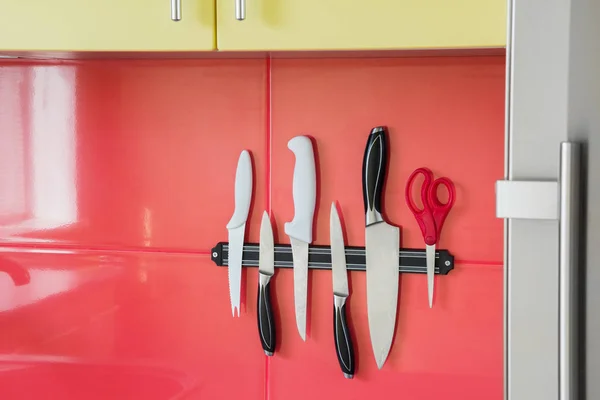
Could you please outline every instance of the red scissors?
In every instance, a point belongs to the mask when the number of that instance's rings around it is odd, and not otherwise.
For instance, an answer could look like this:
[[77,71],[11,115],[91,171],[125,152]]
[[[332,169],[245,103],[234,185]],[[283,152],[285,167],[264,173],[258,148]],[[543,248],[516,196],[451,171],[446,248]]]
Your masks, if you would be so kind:
[[[433,299],[435,264],[435,246],[439,239],[444,221],[453,205],[455,198],[455,188],[453,183],[450,179],[443,177],[434,180],[433,173],[427,168],[417,168],[410,176],[406,187],[405,194],[407,205],[414,215],[421,230],[426,246],[426,258],[428,285],[428,296],[430,309],[432,307]],[[420,191],[423,208],[419,209],[413,200],[412,195],[412,187],[418,175],[424,175],[424,180]],[[445,186],[448,192],[448,199],[446,203],[442,203],[438,198],[437,191],[440,185]]]

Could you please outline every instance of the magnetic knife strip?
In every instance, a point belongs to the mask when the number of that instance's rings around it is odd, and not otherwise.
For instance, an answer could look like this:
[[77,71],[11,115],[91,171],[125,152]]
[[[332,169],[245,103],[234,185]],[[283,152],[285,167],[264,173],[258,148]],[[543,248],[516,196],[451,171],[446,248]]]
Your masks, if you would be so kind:
[[[426,255],[425,250],[405,248],[399,250],[399,273],[426,273]],[[329,246],[309,245],[308,268],[313,269],[331,269],[331,254]],[[347,247],[345,249],[347,267],[348,271],[365,271],[365,247]],[[274,250],[274,257],[275,267],[284,268],[293,268],[291,245],[276,244]],[[454,267],[454,256],[450,254],[448,250],[436,250],[435,274],[447,275]],[[259,255],[259,243],[243,243],[242,265],[248,267],[258,267]],[[228,242],[219,242],[211,251],[211,259],[219,266],[228,266]]]

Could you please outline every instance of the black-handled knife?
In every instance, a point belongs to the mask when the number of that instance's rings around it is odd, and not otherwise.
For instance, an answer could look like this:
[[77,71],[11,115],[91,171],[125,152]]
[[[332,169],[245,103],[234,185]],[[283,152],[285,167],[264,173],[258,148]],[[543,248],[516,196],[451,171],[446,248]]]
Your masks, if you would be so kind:
[[334,202],[331,207],[330,222],[331,255],[332,265],[332,272],[334,303],[334,339],[336,352],[340,367],[345,377],[351,379],[354,374],[355,365],[353,347],[349,329],[346,320],[346,300],[349,295],[343,234],[340,219]]
[[346,298],[334,295],[334,337],[336,348],[336,352],[339,364],[345,377],[352,380],[354,373],[354,358],[352,342],[346,319],[346,306],[345,304]]
[[369,330],[373,352],[378,369],[382,368],[390,351],[393,340],[397,311],[399,271],[397,267],[399,260],[400,234],[399,228],[390,224],[383,219],[381,206],[383,188],[386,175],[387,161],[387,128],[380,126],[372,129],[367,142],[363,163],[363,193],[365,205],[365,247],[367,303]]
[[367,226],[373,223],[382,221],[381,212],[381,203],[383,184],[385,180],[387,156],[386,137],[384,127],[377,127],[372,129],[368,139],[363,160],[363,197],[366,216],[366,224]]
[[259,336],[263,349],[266,355],[270,356],[274,355],[276,339],[275,326],[271,304],[270,287],[270,280],[274,273],[274,242],[272,228],[270,218],[265,210],[262,218],[260,230],[259,259],[259,283],[257,301],[257,316]]

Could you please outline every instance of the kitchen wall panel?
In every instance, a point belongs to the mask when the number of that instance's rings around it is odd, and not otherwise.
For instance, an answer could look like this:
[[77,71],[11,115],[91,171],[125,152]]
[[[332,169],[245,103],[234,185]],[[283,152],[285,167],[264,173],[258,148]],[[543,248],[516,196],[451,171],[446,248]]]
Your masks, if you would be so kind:
[[294,158],[287,146],[288,140],[295,135],[304,134],[314,137],[319,166],[319,212],[316,220],[315,241],[321,244],[328,243],[329,208],[332,201],[338,200],[343,210],[349,243],[364,246],[364,218],[361,170],[366,141],[371,128],[380,125],[388,125],[390,154],[384,210],[391,222],[401,226],[403,247],[422,246],[422,237],[412,214],[405,204],[405,185],[411,172],[421,166],[429,167],[437,177],[446,176],[454,181],[457,191],[457,200],[445,223],[439,246],[448,248],[460,259],[497,261],[502,259],[502,222],[495,217],[494,184],[503,175],[504,115],[504,62],[502,57],[458,58],[440,57],[434,58],[274,60],[272,67],[272,129],[273,179],[272,192],[274,212],[283,220],[291,220],[293,213],[291,192]]
[[[5,61],[0,64],[0,362],[0,384],[16,399],[52,392],[60,398],[126,398],[167,399],[178,393],[187,399],[246,398],[250,399],[363,398],[370,394],[381,398],[440,399],[502,399],[502,223],[494,217],[494,182],[502,177],[504,135],[504,57],[426,57],[367,59],[363,58],[314,59]],[[260,215],[265,209],[273,212],[277,242],[289,243],[282,226],[293,218],[292,183],[294,157],[286,144],[291,137],[304,133],[314,138],[318,167],[318,196],[314,235],[317,244],[328,244],[330,202],[339,201],[348,245],[364,246],[364,216],[361,188],[361,165],[367,134],[376,125],[388,125],[391,152],[384,206],[388,219],[401,227],[403,247],[424,247],[417,224],[404,202],[404,187],[410,171],[428,165],[437,176],[446,175],[456,183],[457,201],[445,224],[440,247],[449,249],[457,259],[454,272],[436,279],[435,307],[429,310],[425,275],[401,275],[396,337],[386,366],[378,371],[372,355],[367,322],[365,275],[359,272],[350,273],[349,319],[357,355],[357,372],[353,381],[344,380],[336,360],[333,341],[331,273],[324,271],[309,272],[309,340],[301,341],[295,325],[292,270],[277,270],[271,286],[279,340],[274,358],[263,356],[256,327],[256,268],[243,271],[242,318],[231,318],[226,270],[209,261],[209,249],[217,242],[227,240],[226,225],[233,211],[233,179],[240,150],[250,149],[255,167],[255,189],[247,241],[258,241]]]
[[303,343],[297,331],[294,310],[293,271],[279,271],[274,279],[278,308],[280,340],[277,356],[272,358],[269,367],[269,388],[272,399],[326,399],[338,396],[350,399],[363,399],[371,395],[382,399],[405,398],[434,400],[441,398],[457,400],[502,399],[502,274],[500,268],[481,265],[459,265],[450,274],[437,280],[434,308],[428,308],[425,276],[402,275],[395,337],[389,357],[381,371],[377,369],[371,348],[366,307],[366,285],[364,273],[350,272],[350,295],[347,305],[348,318],[355,352],[357,369],[353,380],[347,380],[343,377],[336,357],[333,336],[333,303],[331,273],[315,271],[309,274],[309,324],[307,341]]
[[[4,128],[0,158],[11,157],[10,164],[2,169],[3,200],[0,204],[0,241],[6,243],[126,249],[147,248],[168,251],[207,251],[213,246],[216,237],[226,231],[225,225],[233,212],[233,184],[237,159],[242,148],[250,150],[254,160],[256,180],[253,212],[249,226],[258,228],[260,211],[264,207],[265,129],[265,60],[95,61],[89,60],[80,62],[34,63],[8,62],[0,68],[0,98],[7,107],[0,114],[0,127]],[[258,229],[249,229],[255,239]]]
[[364,246],[364,215],[361,168],[367,137],[372,127],[385,124],[389,129],[389,163],[383,209],[390,221],[400,226],[402,247],[425,248],[420,230],[405,202],[405,186],[411,172],[418,167],[428,166],[436,176],[447,176],[455,182],[457,194],[455,205],[445,223],[438,248],[448,248],[457,259],[456,271],[436,279],[435,308],[428,309],[425,275],[402,274],[396,334],[387,364],[378,372],[372,353],[368,329],[365,277],[363,273],[351,273],[350,318],[358,354],[358,369],[354,382],[345,381],[337,364],[333,339],[331,273],[313,270],[309,277],[309,338],[305,344],[300,338],[295,325],[292,271],[280,271],[274,281],[282,322],[281,351],[270,363],[270,389],[274,399],[342,396],[357,399],[372,395],[386,397],[389,393],[421,399],[451,398],[472,399],[501,399],[502,392],[502,223],[495,218],[494,183],[503,175],[504,111],[504,57],[434,58],[273,60],[271,101],[272,105],[272,208],[278,224],[279,241],[288,243],[282,224],[293,219],[292,178],[295,158],[286,145],[291,137],[301,134],[313,136],[317,161],[318,195],[313,241],[318,244],[329,243],[329,211],[332,200],[340,203],[348,245]]
[[[170,399],[175,398],[198,399],[239,398],[251,394],[250,398],[261,398],[264,385],[264,355],[258,341],[255,318],[256,272],[243,275],[248,286],[243,318],[231,319],[227,283],[227,269],[215,267],[208,255],[180,255],[132,252],[34,252],[12,251],[5,248],[0,253],[0,386],[3,398],[18,399],[49,398],[45,395],[50,392],[55,399]],[[16,287],[11,276],[26,273],[29,279]]]

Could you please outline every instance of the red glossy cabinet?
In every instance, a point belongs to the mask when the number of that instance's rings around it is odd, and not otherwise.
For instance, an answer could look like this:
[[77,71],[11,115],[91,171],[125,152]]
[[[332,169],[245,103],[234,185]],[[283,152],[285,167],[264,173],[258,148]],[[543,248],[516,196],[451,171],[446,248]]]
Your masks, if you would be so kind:
[[[0,69],[0,390],[13,399],[45,398],[202,399],[239,398],[260,399],[348,398],[473,399],[502,399],[502,223],[494,217],[494,182],[502,177],[504,132],[504,56],[370,59],[86,60],[63,62],[3,61]],[[339,200],[349,245],[364,245],[364,220],[360,173],[368,130],[377,125],[389,126],[391,152],[384,208],[391,221],[401,226],[402,247],[423,247],[418,226],[404,202],[404,186],[411,171],[423,165],[454,180],[458,199],[445,224],[440,245],[455,255],[456,269],[436,280],[436,304],[428,309],[425,275],[401,275],[396,337],[387,364],[379,371],[372,357],[368,331],[364,272],[350,272],[349,321],[357,351],[356,379],[344,380],[333,349],[331,273],[323,270],[309,273],[309,326],[307,343],[300,340],[295,327],[292,270],[277,271],[273,281],[273,296],[279,339],[275,356],[267,359],[261,350],[256,324],[257,269],[248,267],[243,274],[243,316],[231,318],[226,270],[210,261],[210,247],[227,239],[226,225],[233,211],[233,179],[240,150],[249,149],[254,164],[254,192],[247,240],[257,242],[262,210],[273,212],[277,242],[289,243],[282,226],[294,216],[291,193],[294,158],[286,143],[294,135],[305,134],[315,138],[318,180],[315,244],[328,244],[329,205]]]

